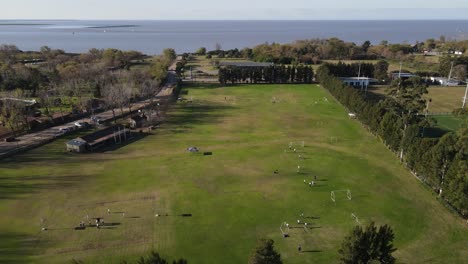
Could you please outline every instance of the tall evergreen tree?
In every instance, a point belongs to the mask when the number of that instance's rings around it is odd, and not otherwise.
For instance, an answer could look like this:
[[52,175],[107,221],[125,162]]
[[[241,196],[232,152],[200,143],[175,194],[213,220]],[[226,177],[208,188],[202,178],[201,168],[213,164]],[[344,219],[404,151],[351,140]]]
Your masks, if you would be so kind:
[[356,226],[349,235],[345,238],[339,251],[341,263],[348,264],[356,264],[381,263],[390,264],[395,263],[395,258],[391,255],[396,249],[394,248],[392,243],[394,238],[393,230],[387,225],[381,226],[378,229],[372,221],[364,230],[361,226]]
[[270,239],[260,239],[257,243],[257,244],[249,259],[248,263],[251,264],[282,264],[281,255],[277,252],[276,252],[273,246],[274,245],[274,241]]

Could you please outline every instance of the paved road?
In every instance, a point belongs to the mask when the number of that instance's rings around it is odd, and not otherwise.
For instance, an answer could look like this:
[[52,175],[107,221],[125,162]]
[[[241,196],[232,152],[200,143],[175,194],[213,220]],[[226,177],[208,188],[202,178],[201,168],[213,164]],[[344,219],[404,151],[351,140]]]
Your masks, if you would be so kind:
[[[0,158],[2,158],[46,144],[64,135],[64,133],[60,131],[62,128],[73,127],[75,122],[86,122],[91,123],[90,118],[83,118],[69,123],[58,126],[55,126],[38,132],[32,133],[17,137],[17,142],[0,142]],[[159,101],[161,97],[169,96],[173,93],[173,89],[176,87],[177,81],[177,75],[175,71],[176,67],[176,62],[182,58],[178,57],[176,61],[169,68],[166,84],[162,88],[160,92],[156,96],[155,100],[151,100],[149,99],[135,103],[132,107],[132,113],[146,107],[153,101],[153,103]],[[111,110],[103,112],[96,115],[104,122],[113,120],[113,115]],[[120,109],[114,109],[117,118],[122,116]],[[123,110],[123,117],[129,113],[128,108]]]

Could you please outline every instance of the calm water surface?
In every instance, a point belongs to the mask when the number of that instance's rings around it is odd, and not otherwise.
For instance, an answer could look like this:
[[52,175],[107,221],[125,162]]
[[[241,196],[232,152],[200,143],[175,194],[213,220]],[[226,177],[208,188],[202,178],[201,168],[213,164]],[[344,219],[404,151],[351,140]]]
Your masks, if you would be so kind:
[[78,20],[68,21],[48,20],[32,21],[21,20],[17,21],[7,20],[0,20],[0,44],[16,44],[21,50],[36,50],[45,45],[66,50],[68,52],[83,52],[93,48],[116,48],[126,50],[137,50],[149,54],[158,54],[165,48],[169,47],[174,48],[178,52],[186,52],[193,51],[202,46],[213,50],[217,42],[225,49],[250,47],[267,42],[287,43],[300,39],[323,38],[337,37],[342,39],[360,44],[366,40],[376,43],[385,40],[393,43],[402,42],[412,43],[430,38],[438,38],[443,35],[450,39],[468,39],[468,20],[422,21],[86,21]]

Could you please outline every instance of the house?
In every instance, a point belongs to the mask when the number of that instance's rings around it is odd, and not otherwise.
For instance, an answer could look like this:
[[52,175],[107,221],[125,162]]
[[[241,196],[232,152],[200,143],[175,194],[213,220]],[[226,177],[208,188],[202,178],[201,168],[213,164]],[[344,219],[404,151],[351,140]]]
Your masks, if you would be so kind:
[[395,72],[391,74],[392,80],[398,79],[399,78],[403,80],[410,79],[408,78],[415,77],[419,76],[411,73],[401,72],[403,73]]
[[81,138],[77,138],[69,141],[66,143],[66,147],[67,151],[72,152],[79,153],[83,153],[87,151],[87,143],[83,140]]
[[341,80],[346,84],[350,86],[357,87],[367,87],[372,84],[374,83],[378,83],[378,80],[373,78],[363,77],[340,77]]
[[81,153],[94,150],[104,146],[120,143],[127,140],[130,135],[130,130],[122,125],[115,125],[98,131],[91,134],[87,135],[68,141],[66,144],[67,151]]

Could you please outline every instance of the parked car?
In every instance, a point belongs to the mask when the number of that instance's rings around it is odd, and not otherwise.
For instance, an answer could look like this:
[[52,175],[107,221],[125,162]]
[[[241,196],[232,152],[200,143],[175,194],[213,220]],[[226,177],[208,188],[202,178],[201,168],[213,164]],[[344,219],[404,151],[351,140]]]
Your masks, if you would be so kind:
[[16,141],[16,138],[12,137],[7,137],[3,140],[6,142],[12,142]]
[[76,127],[81,129],[82,128],[87,128],[89,127],[89,123],[87,122],[75,122],[74,124]]
[[60,128],[59,131],[59,132],[66,133],[70,132],[71,130],[67,127],[62,127],[64,128]]
[[91,120],[94,124],[103,124],[104,122],[101,117],[97,116],[93,116],[92,115]]

